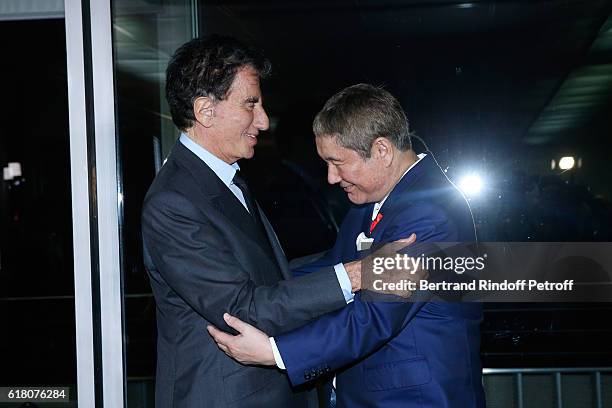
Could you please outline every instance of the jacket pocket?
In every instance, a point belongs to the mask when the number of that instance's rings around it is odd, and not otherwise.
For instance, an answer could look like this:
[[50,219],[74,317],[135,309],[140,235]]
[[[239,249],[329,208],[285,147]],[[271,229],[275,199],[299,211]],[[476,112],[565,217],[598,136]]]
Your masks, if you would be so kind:
[[380,391],[398,388],[409,387],[427,384],[431,379],[430,371],[428,363],[425,357],[422,356],[395,362],[391,362],[373,366],[365,367],[365,379],[366,387],[371,391]]

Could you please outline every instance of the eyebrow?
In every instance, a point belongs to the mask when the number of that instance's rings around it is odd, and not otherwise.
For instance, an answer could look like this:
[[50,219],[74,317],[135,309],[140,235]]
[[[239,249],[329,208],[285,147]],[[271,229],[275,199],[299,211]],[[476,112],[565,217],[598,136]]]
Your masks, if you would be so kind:
[[342,161],[338,158],[333,156],[328,156],[323,158],[324,161],[331,161],[339,162]]

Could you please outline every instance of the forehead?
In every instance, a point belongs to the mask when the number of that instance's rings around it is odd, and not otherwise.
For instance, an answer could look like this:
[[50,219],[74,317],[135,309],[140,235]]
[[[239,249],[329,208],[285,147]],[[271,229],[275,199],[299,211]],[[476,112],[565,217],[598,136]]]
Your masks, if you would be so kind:
[[315,137],[318,154],[325,160],[343,160],[354,157],[354,156],[359,154],[358,153],[350,149],[344,147],[339,144],[337,136],[323,135]]

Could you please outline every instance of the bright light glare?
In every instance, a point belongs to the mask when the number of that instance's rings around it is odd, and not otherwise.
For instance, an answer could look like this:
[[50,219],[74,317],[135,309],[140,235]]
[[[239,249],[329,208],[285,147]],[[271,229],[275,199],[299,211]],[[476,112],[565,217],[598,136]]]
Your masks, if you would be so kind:
[[13,176],[14,177],[20,177],[22,176],[22,172],[21,165],[19,162],[9,162],[8,164],[8,168],[9,168],[11,173]]
[[562,157],[559,161],[559,168],[562,170],[567,170],[572,169],[575,165],[575,161],[574,157],[570,156],[565,156],[567,157]]
[[13,176],[10,168],[9,167],[5,167],[4,169],[3,167],[3,179],[4,181],[8,181],[13,179]]
[[482,179],[479,175],[475,174],[471,174],[463,177],[459,182],[459,188],[468,196],[473,196],[479,194],[483,187],[483,183]]

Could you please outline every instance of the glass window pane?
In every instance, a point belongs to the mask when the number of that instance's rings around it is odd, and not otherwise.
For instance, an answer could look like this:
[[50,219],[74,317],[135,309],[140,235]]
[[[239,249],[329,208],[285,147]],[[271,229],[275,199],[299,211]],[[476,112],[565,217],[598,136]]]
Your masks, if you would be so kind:
[[113,23],[118,141],[120,160],[120,188],[123,195],[123,217],[121,227],[121,249],[123,274],[125,285],[125,325],[126,335],[127,395],[128,406],[153,405],[156,352],[155,345],[155,304],[143,264],[140,234],[140,210],[145,193],[178,135],[172,123],[164,96],[165,70],[169,57],[178,46],[192,38],[192,2],[179,0],[167,2],[138,2],[130,0],[118,0],[113,2]]
[[76,362],[72,227],[65,28],[63,19],[0,22],[0,37],[11,40],[3,42],[0,109],[0,163],[3,177],[0,183],[0,320],[3,326],[0,342],[0,386],[72,386],[72,399],[76,400]]

